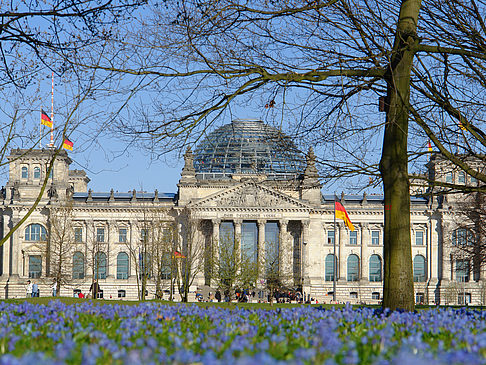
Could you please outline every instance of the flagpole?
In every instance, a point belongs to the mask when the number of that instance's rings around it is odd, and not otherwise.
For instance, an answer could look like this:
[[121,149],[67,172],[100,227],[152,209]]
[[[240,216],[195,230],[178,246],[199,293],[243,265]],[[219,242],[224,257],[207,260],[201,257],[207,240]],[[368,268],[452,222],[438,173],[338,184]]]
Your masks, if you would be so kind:
[[54,75],[52,71],[51,77],[52,75],[52,79],[51,98],[51,127],[50,142],[50,146],[53,147],[54,147],[53,129],[54,119],[53,109],[54,93]]
[[334,230],[333,251],[333,301],[336,302],[336,260],[336,231],[336,195],[334,194],[334,222]]
[[42,138],[42,109],[41,107],[40,112],[41,116],[40,114],[39,130],[39,147],[41,150],[42,146],[41,140]]

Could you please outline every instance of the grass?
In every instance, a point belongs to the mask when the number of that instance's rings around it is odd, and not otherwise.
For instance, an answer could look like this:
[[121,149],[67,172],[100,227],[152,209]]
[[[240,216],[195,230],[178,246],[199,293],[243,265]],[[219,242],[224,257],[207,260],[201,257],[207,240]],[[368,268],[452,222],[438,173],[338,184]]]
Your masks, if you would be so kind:
[[[41,297],[37,298],[28,298],[8,299],[0,300],[4,302],[17,304],[27,302],[35,304],[47,304],[53,300],[58,300],[67,304],[73,304],[87,302],[91,302],[103,305],[112,305],[116,304],[125,305],[137,305],[143,302],[142,301],[134,300],[96,300],[65,297]],[[271,305],[268,303],[237,303],[215,302],[192,302],[185,304],[192,305],[196,305],[205,308],[214,307],[218,307],[227,309],[244,308],[263,309],[288,308],[303,306],[307,306],[318,307],[322,306],[326,308],[330,308],[334,306],[329,304],[306,304],[284,303],[274,303]],[[158,303],[166,305],[173,305],[182,304],[179,302],[173,302],[162,300],[148,300],[145,302]]]
[[[341,304],[337,305],[331,304],[307,304],[285,303],[275,303],[271,304],[267,303],[237,303],[215,302],[191,302],[189,303],[173,302],[162,300],[147,300],[148,303],[159,303],[165,305],[175,305],[179,304],[196,305],[203,308],[217,307],[231,310],[236,308],[255,309],[262,309],[271,310],[279,308],[291,308],[305,306],[331,308],[344,306]],[[29,298],[7,299],[0,300],[0,301],[4,302],[17,304],[26,302],[43,305],[47,304],[53,300],[58,300],[66,304],[73,304],[87,302],[92,302],[101,305],[113,305],[117,304],[122,305],[137,305],[144,302],[137,300],[97,300],[66,297],[41,297],[39,298]],[[423,310],[437,307],[433,305],[417,305],[415,310]],[[486,309],[486,306],[468,306],[469,309],[482,310]],[[442,306],[440,307],[461,308],[464,306],[455,306],[450,305],[446,306]],[[366,305],[366,307],[373,308],[379,308],[379,305]],[[352,305],[355,307],[363,307],[360,305]]]

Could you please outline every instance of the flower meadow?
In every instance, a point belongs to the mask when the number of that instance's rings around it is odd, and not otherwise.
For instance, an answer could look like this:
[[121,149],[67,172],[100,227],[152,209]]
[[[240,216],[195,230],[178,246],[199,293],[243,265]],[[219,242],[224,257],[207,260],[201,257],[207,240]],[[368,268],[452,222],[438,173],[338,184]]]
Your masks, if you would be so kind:
[[275,364],[428,364],[486,364],[486,311],[443,309],[433,309],[412,313],[383,311],[369,308],[353,308],[349,306],[329,309],[308,307],[298,307],[270,310],[236,308],[231,310],[218,307],[203,308],[195,305],[163,305],[159,303],[143,303],[136,305],[102,305],[85,302],[68,305],[58,301],[51,301],[48,305],[0,303],[0,364],[126,364]]

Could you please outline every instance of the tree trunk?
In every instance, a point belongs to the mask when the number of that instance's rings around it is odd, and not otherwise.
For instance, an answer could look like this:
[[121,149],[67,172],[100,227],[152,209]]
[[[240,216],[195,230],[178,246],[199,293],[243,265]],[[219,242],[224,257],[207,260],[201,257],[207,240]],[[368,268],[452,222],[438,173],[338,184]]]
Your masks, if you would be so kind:
[[384,290],[383,307],[393,309],[399,308],[411,311],[414,309],[414,296],[410,228],[410,200],[408,170],[408,127],[410,88],[410,77],[414,54],[414,47],[417,43],[417,23],[421,0],[406,0],[402,2],[392,56],[387,75],[387,112],[382,155],[380,163],[380,170],[384,186],[384,201],[385,205],[384,218]]

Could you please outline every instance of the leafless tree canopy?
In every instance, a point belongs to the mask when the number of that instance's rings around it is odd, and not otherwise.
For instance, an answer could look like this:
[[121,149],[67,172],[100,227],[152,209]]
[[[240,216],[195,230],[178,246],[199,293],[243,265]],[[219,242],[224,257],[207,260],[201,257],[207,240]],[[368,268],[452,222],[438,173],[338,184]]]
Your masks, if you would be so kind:
[[[142,144],[161,154],[198,141],[206,131],[222,120],[226,122],[234,115],[241,116],[241,108],[249,108],[253,114],[282,127],[297,140],[302,147],[308,144],[317,145],[322,157],[320,166],[324,176],[349,176],[357,173],[376,174],[384,115],[378,112],[378,98],[387,94],[387,79],[394,51],[394,42],[401,3],[380,0],[362,1],[188,1],[154,3],[153,12],[139,21],[128,31],[123,43],[112,45],[118,51],[101,63],[107,71],[122,71],[132,83],[122,91],[143,89],[154,108],[144,102],[125,120],[118,125],[130,141]],[[417,171],[425,160],[422,156],[427,153],[427,143],[430,139],[434,148],[454,160],[454,152],[473,154],[482,158],[486,141],[484,133],[484,94],[485,24],[486,5],[483,1],[462,2],[450,1],[422,1],[415,44],[410,96],[409,159]],[[465,129],[459,129],[459,120]]]

